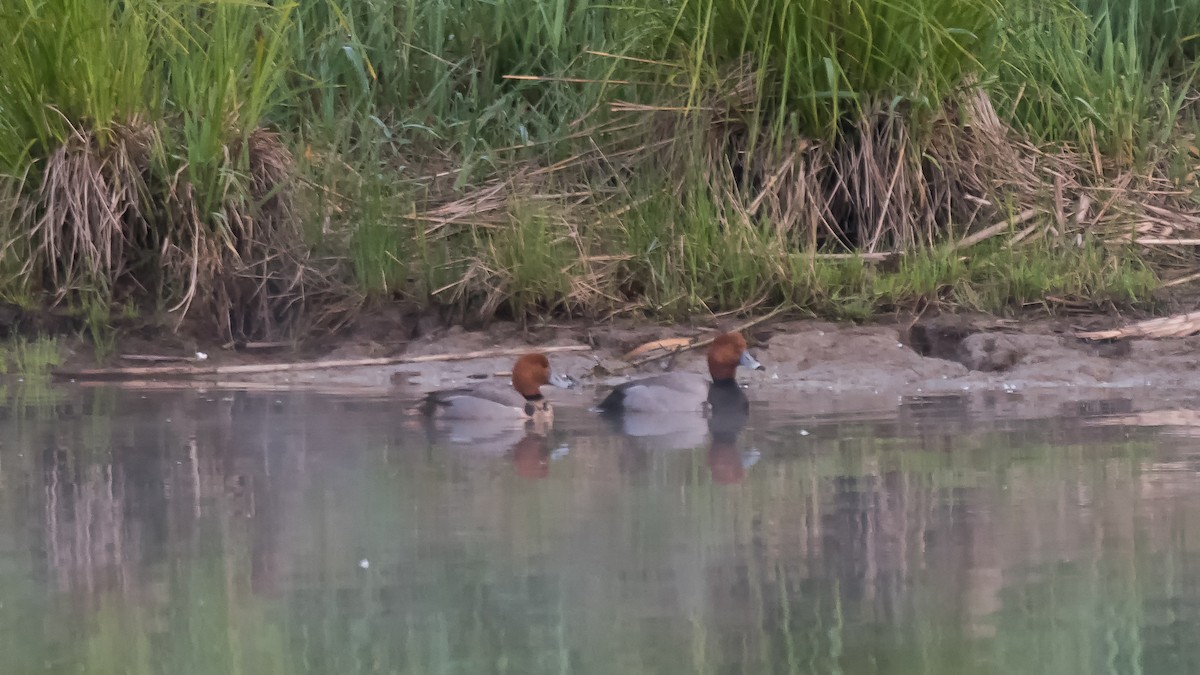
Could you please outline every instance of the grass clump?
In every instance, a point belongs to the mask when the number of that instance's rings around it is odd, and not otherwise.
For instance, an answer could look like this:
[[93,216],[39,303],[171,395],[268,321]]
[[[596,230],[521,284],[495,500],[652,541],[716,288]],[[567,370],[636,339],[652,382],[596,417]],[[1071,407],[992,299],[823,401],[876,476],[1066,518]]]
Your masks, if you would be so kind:
[[1200,31],[1200,3],[1193,0],[1059,0],[1041,2],[1008,1],[1003,34],[1005,43],[995,68],[998,85],[993,92],[998,106],[1008,111],[1015,126],[1036,140],[1068,143],[1097,152],[1119,168],[1156,160],[1156,151],[1170,144],[1181,122],[1194,123],[1189,101],[1194,99]]
[[[743,85],[749,106],[742,110],[751,127],[769,128],[776,140],[785,135],[836,141],[845,135],[845,123],[873,113],[880,102],[890,107],[918,108],[927,114],[935,113],[968,74],[980,71],[979,55],[987,49],[987,41],[996,34],[996,24],[1003,5],[997,0],[854,0],[846,3],[823,0],[769,0],[753,3],[685,0],[676,6],[645,3],[644,7],[659,22],[655,29],[664,43],[661,56],[680,60],[692,103]],[[729,81],[730,76],[751,78],[749,82]],[[730,67],[743,69],[731,74]]]
[[290,204],[292,159],[281,137],[262,126],[279,106],[280,90],[289,67],[284,57],[294,3],[233,3],[89,2],[60,0],[7,4],[0,12],[0,38],[6,46],[0,59],[5,104],[0,109],[0,158],[10,179],[22,183],[22,216],[7,223],[6,236],[19,244],[5,253],[22,261],[20,283],[47,290],[53,300],[109,309],[135,293],[182,317],[196,305],[215,332],[226,337],[261,338],[287,331],[310,299],[314,278]]
[[[1149,264],[1128,247],[1107,247],[1091,239],[1068,245],[1039,241],[1022,248],[996,244],[965,253],[947,245],[910,252],[890,267],[868,268],[859,261],[833,263],[842,276],[832,275],[835,287],[857,289],[858,298],[835,298],[824,306],[826,311],[839,314],[846,305],[853,311],[864,307],[871,312],[887,311],[916,306],[935,306],[1007,314],[1034,307],[1047,311],[1071,308],[1104,309],[1154,305],[1154,293],[1161,283]],[[847,269],[854,280],[847,284]]]

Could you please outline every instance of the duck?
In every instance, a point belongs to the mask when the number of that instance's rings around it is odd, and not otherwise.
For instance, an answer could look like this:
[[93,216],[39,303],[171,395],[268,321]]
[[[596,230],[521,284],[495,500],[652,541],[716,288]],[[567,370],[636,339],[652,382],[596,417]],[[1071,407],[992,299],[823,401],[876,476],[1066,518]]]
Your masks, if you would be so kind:
[[722,390],[711,403],[712,412],[708,420],[708,430],[711,437],[707,460],[713,482],[719,484],[734,484],[742,482],[746,475],[747,469],[757,462],[759,455],[758,450],[740,451],[738,447],[739,436],[747,424],[749,415],[749,401],[739,387],[736,391]]
[[418,406],[420,413],[429,418],[440,418],[450,420],[505,420],[545,422],[552,421],[553,411],[550,402],[541,392],[541,387],[547,385],[567,389],[574,387],[574,380],[552,370],[548,359],[543,353],[523,354],[512,367],[511,388],[487,384],[429,392]]
[[695,373],[674,372],[636,380],[617,385],[597,406],[602,413],[616,413],[709,412],[734,408],[748,409],[748,401],[734,377],[739,366],[759,370],[766,370],[749,352],[745,339],[740,333],[730,332],[718,336],[710,345],[707,354],[707,362],[711,378]]

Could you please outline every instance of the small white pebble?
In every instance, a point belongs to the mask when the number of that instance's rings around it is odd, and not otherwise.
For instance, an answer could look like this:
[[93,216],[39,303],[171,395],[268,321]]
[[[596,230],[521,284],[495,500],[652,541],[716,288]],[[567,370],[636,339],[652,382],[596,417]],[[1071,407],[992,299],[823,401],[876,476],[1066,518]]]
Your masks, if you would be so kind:
[[904,346],[902,343],[898,342],[897,341],[896,345],[898,348],[902,348]]
[[17,382],[24,382],[24,378],[18,378]]
[[208,356],[205,352],[197,351],[195,354],[197,360],[205,360],[209,357]]
[[799,433],[800,436],[808,436],[810,432],[806,429],[802,429]]
[[777,373],[773,373],[775,374],[772,374],[772,379],[776,380],[780,378],[779,377]]
[[361,569],[369,569],[370,565],[369,560],[365,558],[361,560],[360,559],[359,565]]
[[166,418],[165,422],[167,423],[171,423],[171,418]]
[[970,386],[968,385],[962,385],[961,388],[962,391],[968,391],[970,390]]

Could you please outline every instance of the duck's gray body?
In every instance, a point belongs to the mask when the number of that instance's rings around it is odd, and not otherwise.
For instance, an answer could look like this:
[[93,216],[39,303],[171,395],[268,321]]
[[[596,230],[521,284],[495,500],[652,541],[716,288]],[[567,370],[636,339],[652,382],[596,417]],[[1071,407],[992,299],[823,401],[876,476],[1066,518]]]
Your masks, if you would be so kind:
[[705,410],[709,390],[712,383],[710,377],[697,373],[674,372],[618,384],[599,405],[600,410],[612,412],[623,410],[646,413],[679,412],[700,412]]
[[[616,386],[601,402],[598,407],[602,412],[613,413],[623,411],[645,413],[707,411],[711,409],[710,392],[717,387],[732,386],[740,395],[740,390],[732,376],[731,368],[729,380],[722,379],[715,385],[711,377],[696,373],[674,372],[631,381]],[[743,351],[736,365],[753,369],[763,368],[748,351]]]
[[546,414],[549,410],[549,401],[543,397],[528,399],[510,387],[482,385],[475,387],[467,387],[433,392],[427,395],[422,404],[422,413],[446,419],[507,420],[528,418],[538,414]]

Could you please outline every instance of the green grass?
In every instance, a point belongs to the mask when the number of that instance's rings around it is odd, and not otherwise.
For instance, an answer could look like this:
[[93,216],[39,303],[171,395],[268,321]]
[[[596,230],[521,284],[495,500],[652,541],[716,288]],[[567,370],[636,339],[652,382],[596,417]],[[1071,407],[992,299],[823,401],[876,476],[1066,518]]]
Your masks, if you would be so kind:
[[1083,147],[1095,146],[1120,166],[1150,159],[1149,150],[1169,143],[1180,121],[1190,116],[1184,107],[1197,82],[1197,38],[1200,34],[1200,3],[1189,0],[1054,0],[1050,2],[1008,2],[1011,11],[1005,16],[1004,47],[995,71],[999,82],[993,96],[1017,126],[1038,140],[1070,142]]
[[[1079,295],[1100,304],[1146,304],[1155,276],[1136,251],[1106,250],[1103,230],[1049,233],[1035,245],[952,254],[947,240],[1003,213],[974,212],[968,197],[1050,210],[1051,185],[1016,190],[994,180],[1007,171],[957,123],[970,94],[982,91],[1004,122],[1035,143],[1065,148],[1089,167],[1100,157],[1100,173],[1072,178],[1077,193],[1126,173],[1184,180],[1191,171],[1186,141],[1195,133],[1200,0],[779,0],[581,1],[251,0],[22,0],[0,11],[0,233],[9,244],[0,258],[0,297],[63,300],[88,308],[89,329],[104,346],[105,311],[121,311],[134,296],[163,315],[193,312],[223,336],[260,337],[298,325],[297,308],[353,302],[355,293],[491,314],[654,312],[673,316],[783,302],[846,318],[928,301],[996,309],[1042,302],[1049,295]],[[877,250],[901,250],[898,266],[812,259],[817,252],[853,253],[871,240]]]
[[[655,42],[662,42],[660,58],[677,58],[682,64],[693,102],[704,97],[706,90],[723,89],[722,80],[730,76],[729,68],[745,59],[758,67],[749,73],[759,94],[746,113],[756,118],[751,123],[775,127],[776,134],[802,135],[832,140],[842,135],[844,119],[859,116],[881,101],[892,106],[912,106],[929,113],[938,109],[965,75],[983,69],[980,57],[989,51],[988,42],[997,35],[997,22],[1004,4],[996,0],[854,0],[846,3],[823,0],[767,0],[751,3],[731,1],[684,0],[676,5],[658,5]],[[651,11],[657,3],[645,2],[644,7]]]

